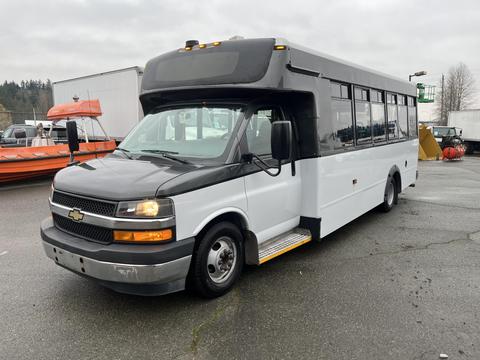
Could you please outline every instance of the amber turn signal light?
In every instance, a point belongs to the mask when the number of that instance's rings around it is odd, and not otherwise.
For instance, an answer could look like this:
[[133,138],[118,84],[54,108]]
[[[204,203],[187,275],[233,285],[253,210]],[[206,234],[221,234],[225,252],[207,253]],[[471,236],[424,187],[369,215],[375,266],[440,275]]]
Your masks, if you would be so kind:
[[173,236],[172,229],[163,229],[165,230],[145,231],[126,231],[114,230],[114,241],[121,242],[142,242],[147,243],[167,241],[171,240]]

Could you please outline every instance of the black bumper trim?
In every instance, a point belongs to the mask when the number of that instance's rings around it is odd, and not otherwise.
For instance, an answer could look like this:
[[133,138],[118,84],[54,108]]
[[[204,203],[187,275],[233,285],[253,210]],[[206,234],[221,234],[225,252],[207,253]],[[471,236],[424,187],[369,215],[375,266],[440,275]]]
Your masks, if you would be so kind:
[[73,253],[100,261],[128,264],[141,265],[147,265],[160,264],[194,254],[193,253],[195,239],[193,237],[165,244],[117,244],[113,243],[109,244],[101,244],[85,240],[81,238],[70,235],[54,227],[53,222],[51,218],[46,218],[41,225],[41,236],[44,241],[52,245]]

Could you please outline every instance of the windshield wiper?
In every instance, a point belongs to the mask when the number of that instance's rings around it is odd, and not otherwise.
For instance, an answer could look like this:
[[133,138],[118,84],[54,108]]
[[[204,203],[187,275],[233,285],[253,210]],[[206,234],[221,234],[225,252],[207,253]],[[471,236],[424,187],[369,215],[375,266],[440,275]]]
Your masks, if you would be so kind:
[[168,159],[172,160],[185,164],[191,164],[191,162],[184,160],[174,156],[171,155],[174,154],[178,154],[178,152],[173,151],[161,150],[151,149],[147,149],[145,150],[140,150],[141,152],[145,152],[150,153],[159,154],[164,157]]
[[128,159],[132,159],[131,154],[130,156],[130,152],[129,150],[118,147],[114,150],[118,150],[125,154],[125,155]]

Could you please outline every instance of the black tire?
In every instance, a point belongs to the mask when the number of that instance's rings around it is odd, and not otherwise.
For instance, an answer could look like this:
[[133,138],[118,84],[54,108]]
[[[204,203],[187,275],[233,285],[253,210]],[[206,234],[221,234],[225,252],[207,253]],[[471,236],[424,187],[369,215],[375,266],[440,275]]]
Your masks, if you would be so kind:
[[[222,295],[228,292],[239,278],[243,268],[244,262],[244,252],[243,237],[238,227],[229,222],[221,222],[211,227],[200,240],[199,244],[194,253],[190,271],[189,287],[199,295],[208,298],[214,298]],[[209,263],[214,256],[220,262],[214,262],[215,266]],[[221,278],[223,269],[225,274],[229,273],[225,278]],[[230,259],[230,251],[232,252],[235,260]],[[226,270],[231,260],[232,262],[230,268]]]
[[465,142],[464,145],[465,150],[465,154],[469,155],[473,154],[474,150],[474,146],[473,144],[469,142]]
[[389,176],[386,186],[384,194],[384,200],[382,204],[380,205],[380,209],[384,212],[389,212],[398,201],[398,196],[397,185],[395,180],[393,176]]

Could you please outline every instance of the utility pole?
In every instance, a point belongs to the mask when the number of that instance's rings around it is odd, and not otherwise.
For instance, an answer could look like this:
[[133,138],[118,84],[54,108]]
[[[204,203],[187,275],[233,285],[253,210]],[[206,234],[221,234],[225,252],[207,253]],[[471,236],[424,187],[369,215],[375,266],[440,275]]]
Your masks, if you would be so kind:
[[444,115],[444,96],[445,98],[444,89],[444,74],[442,74],[441,87],[441,120],[441,125],[447,125],[446,122],[447,121],[444,121],[445,116]]

